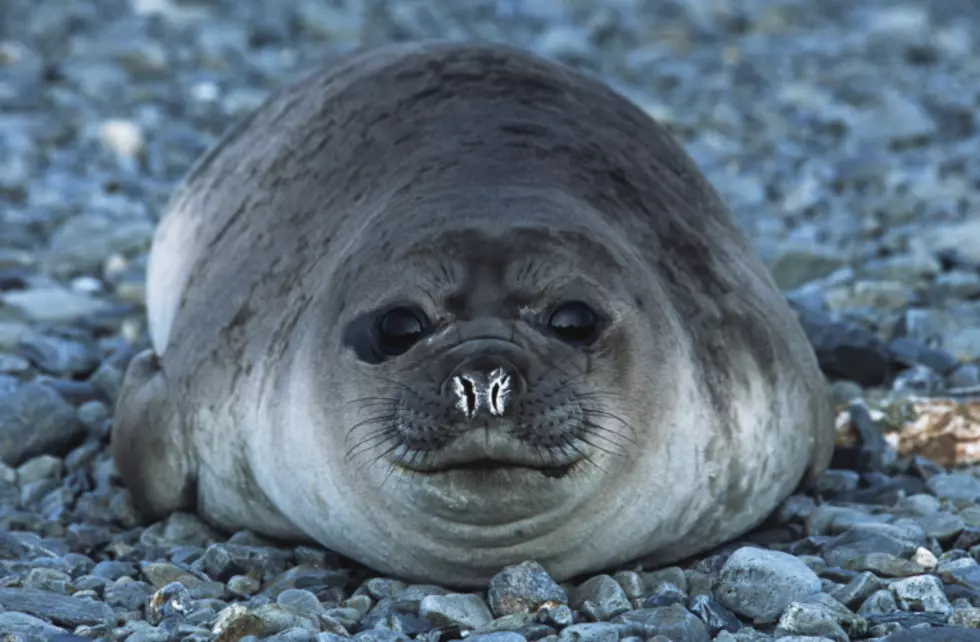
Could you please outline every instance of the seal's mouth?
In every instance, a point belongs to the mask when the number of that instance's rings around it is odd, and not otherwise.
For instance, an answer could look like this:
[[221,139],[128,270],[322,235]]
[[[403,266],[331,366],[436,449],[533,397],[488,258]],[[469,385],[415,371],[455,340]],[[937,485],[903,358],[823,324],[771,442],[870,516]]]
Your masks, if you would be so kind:
[[507,473],[536,472],[548,478],[559,479],[567,476],[580,464],[580,460],[553,466],[537,466],[488,458],[481,458],[467,462],[458,462],[450,465],[420,469],[399,464],[400,467],[422,476],[434,476],[457,472],[470,473],[477,475],[491,475],[497,473]]
[[549,478],[562,478],[573,472],[586,457],[582,450],[555,452],[532,445],[492,425],[488,424],[481,428],[464,432],[440,449],[427,452],[424,457],[412,456],[397,456],[392,463],[411,473],[426,476],[453,474],[470,474],[484,477],[528,473],[537,473]]

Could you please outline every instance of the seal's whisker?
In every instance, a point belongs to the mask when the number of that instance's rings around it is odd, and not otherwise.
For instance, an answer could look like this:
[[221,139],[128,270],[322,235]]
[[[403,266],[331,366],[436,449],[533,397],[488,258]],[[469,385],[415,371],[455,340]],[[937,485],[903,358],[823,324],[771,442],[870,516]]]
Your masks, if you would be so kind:
[[638,399],[632,395],[619,391],[602,390],[582,391],[577,390],[573,394],[573,398],[578,400],[593,399],[598,399],[601,401],[607,399],[616,399],[639,405],[640,403]]
[[[386,459],[388,455],[394,452],[403,445],[399,443],[396,443],[380,453],[372,459],[365,462],[360,468],[362,468],[366,465],[373,464]],[[383,488],[389,477],[394,473],[397,463],[389,461],[386,474],[379,487],[379,488]]]
[[[407,480],[410,485],[415,483],[419,476],[420,471],[417,469],[424,463],[426,458],[430,452],[423,450],[412,450],[409,462],[409,466],[402,466],[404,474],[399,479],[396,489],[400,488],[400,484]],[[418,457],[419,461],[415,462]]]
[[601,445],[590,439],[587,437],[597,437],[597,435],[587,432],[584,434],[579,434],[575,435],[576,439],[599,451],[614,457],[627,458],[629,457],[628,451],[621,447],[617,449],[611,449]]
[[348,461],[353,459],[359,455],[372,449],[388,441],[393,441],[396,436],[386,430],[380,430],[357,442],[350,448],[346,451],[346,457]]
[[625,441],[629,444],[636,445],[636,442],[631,441],[627,436],[591,422],[587,420],[583,420],[578,431],[593,435],[609,444],[622,448],[626,448],[622,442]]
[[[611,413],[590,409],[585,411],[585,418],[583,421],[596,429],[606,433],[613,434],[620,438],[625,440],[634,445],[638,443],[637,438],[637,434],[630,424],[615,415]],[[626,428],[626,433],[615,431],[608,427],[602,425],[598,422],[593,420],[594,417],[606,418],[618,421]]]
[[353,434],[357,430],[366,426],[376,424],[391,425],[397,418],[397,414],[393,413],[391,413],[384,415],[379,415],[367,418],[352,425],[347,431],[345,437],[346,442]]
[[[600,465],[587,453],[578,447],[570,437],[566,435],[563,438],[566,442],[569,448],[580,454],[588,463],[604,473],[607,471]],[[576,439],[594,448],[596,447],[587,440],[577,436]],[[600,447],[599,450],[603,450]]]
[[384,403],[396,405],[398,401],[397,397],[367,396],[366,397],[362,397],[345,402],[345,406],[360,404],[365,405],[371,403]]

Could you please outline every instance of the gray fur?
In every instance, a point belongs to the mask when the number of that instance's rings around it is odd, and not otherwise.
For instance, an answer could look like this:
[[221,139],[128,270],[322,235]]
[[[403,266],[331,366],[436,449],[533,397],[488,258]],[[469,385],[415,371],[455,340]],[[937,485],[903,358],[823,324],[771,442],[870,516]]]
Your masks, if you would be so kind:
[[[536,558],[560,579],[645,557],[664,563],[716,546],[759,523],[801,481],[825,470],[833,448],[833,424],[823,378],[803,332],[732,216],[687,154],[650,117],[599,82],[564,67],[503,46],[424,42],[357,52],[285,88],[236,128],[192,170],[157,230],[148,272],[148,313],[155,354],[142,356],[129,373],[112,440],[120,474],[148,515],[194,508],[215,524],[289,538],[312,539],[384,572],[420,581],[477,586],[506,564]],[[491,443],[474,440],[440,386],[461,362],[486,353],[513,367],[523,388],[511,392],[508,429],[527,445],[575,462],[569,475],[555,479],[536,472],[430,474],[429,469]],[[365,314],[401,298],[410,300],[439,322],[438,330],[403,356],[373,366],[358,359],[344,337]],[[608,328],[588,350],[570,348],[534,329],[549,306],[569,297],[590,301],[608,316]]]

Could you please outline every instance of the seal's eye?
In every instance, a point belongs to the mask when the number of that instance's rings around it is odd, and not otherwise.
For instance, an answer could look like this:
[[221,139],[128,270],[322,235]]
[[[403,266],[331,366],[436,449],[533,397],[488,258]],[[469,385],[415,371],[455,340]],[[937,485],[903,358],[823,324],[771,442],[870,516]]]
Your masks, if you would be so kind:
[[597,314],[587,304],[577,301],[573,301],[560,306],[553,311],[548,322],[550,330],[566,341],[578,344],[588,344],[594,342],[598,336],[600,329],[600,320]]
[[376,329],[376,339],[377,347],[384,355],[395,356],[404,353],[422,338],[426,330],[427,324],[415,311],[405,307],[399,307],[386,312],[378,319]]

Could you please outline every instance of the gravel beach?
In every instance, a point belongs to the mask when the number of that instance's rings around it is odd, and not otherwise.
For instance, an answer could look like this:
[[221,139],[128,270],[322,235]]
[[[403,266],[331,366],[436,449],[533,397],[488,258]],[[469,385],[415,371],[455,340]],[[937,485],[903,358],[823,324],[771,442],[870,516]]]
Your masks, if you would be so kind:
[[[443,642],[464,637],[475,642],[683,642],[980,640],[980,467],[949,469],[921,455],[901,456],[883,440],[878,404],[916,399],[980,399],[980,39],[980,4],[974,0],[913,1],[763,0],[0,0],[0,640],[278,641]],[[106,449],[113,408],[129,358],[148,345],[143,309],[145,264],[155,223],[179,179],[221,134],[282,83],[332,55],[366,44],[434,37],[495,40],[520,46],[598,75],[670,127],[727,200],[798,314],[859,440],[840,449],[815,493],[790,496],[761,528],[711,554],[663,570],[631,566],[559,586],[533,560],[504,570],[483,591],[470,594],[383,578],[323,548],[282,546],[246,532],[219,534],[188,513],[146,524],[117,478]]]

